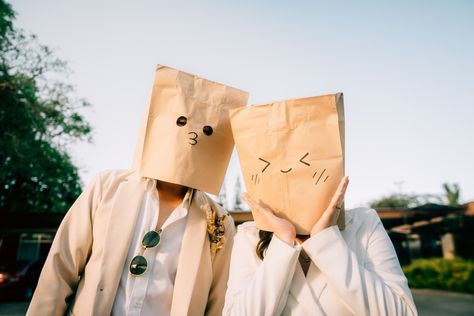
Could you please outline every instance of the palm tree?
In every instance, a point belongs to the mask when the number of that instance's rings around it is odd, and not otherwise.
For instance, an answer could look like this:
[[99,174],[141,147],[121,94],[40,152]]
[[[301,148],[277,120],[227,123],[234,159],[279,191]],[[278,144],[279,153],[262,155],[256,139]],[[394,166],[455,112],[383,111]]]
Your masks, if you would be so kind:
[[448,201],[448,205],[451,206],[459,206],[460,189],[458,184],[456,183],[452,184],[452,185],[448,183],[444,183],[443,186],[445,193],[446,198]]
[[241,211],[243,206],[243,202],[241,198],[241,190],[242,192],[240,178],[241,177],[237,177],[237,179],[235,187],[235,197],[234,210],[237,211]]
[[226,209],[227,209],[227,193],[226,189],[225,180],[222,186],[221,190],[218,197],[218,203]]

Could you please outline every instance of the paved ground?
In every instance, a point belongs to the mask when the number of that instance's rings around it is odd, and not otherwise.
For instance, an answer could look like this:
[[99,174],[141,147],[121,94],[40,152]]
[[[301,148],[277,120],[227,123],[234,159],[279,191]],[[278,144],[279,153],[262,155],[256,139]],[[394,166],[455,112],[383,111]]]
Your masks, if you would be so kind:
[[[474,315],[474,295],[441,291],[433,290],[413,290],[413,293],[418,310],[420,316],[470,316]],[[14,302],[8,303],[0,302],[0,316],[6,315],[13,316],[24,316],[28,306],[28,302]]]
[[474,295],[468,294],[450,292],[424,289],[415,289],[412,290],[417,308],[420,316],[470,316],[474,315]]
[[14,316],[21,316],[25,315],[29,302],[0,302],[0,314],[1,316],[5,315]]

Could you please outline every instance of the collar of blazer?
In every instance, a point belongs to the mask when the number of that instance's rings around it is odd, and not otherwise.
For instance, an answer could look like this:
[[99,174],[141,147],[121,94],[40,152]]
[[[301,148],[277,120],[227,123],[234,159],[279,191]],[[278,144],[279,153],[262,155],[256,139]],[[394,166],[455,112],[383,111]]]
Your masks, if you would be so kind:
[[[314,312],[318,310],[320,315],[325,315],[319,304],[318,301],[327,284],[326,277],[322,274],[318,268],[313,265],[310,266],[306,278],[300,265],[298,263],[294,276],[295,280],[290,289],[290,294],[297,300],[305,303],[300,305],[308,310],[308,314],[318,314]],[[357,232],[360,228],[362,223],[359,219],[353,217],[353,212],[358,210],[352,210],[345,213],[345,229],[341,230],[341,234],[350,249],[355,241]]]
[[[105,245],[114,245],[114,249],[104,256],[101,269],[104,273],[98,285],[98,293],[103,295],[101,302],[98,307],[98,314],[110,314],[124,265],[143,197],[147,187],[148,180],[135,172],[123,179],[116,191],[113,207],[113,214],[110,218],[105,238]],[[186,315],[191,301],[194,285],[207,235],[207,227],[206,216],[200,206],[208,201],[204,193],[197,190],[192,190],[187,221],[181,248],[174,288],[174,292],[180,295],[173,295],[171,315]]]

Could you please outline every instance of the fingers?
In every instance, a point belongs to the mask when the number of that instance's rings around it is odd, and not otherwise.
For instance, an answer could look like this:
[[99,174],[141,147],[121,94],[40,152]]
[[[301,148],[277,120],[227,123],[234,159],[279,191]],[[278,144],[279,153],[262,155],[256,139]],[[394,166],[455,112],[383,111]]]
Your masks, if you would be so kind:
[[333,196],[326,210],[323,215],[326,219],[332,223],[332,222],[337,221],[337,217],[338,217],[343,203],[347,187],[348,187],[349,180],[347,176],[344,176],[341,180],[336,191]]
[[311,231],[312,236],[316,234],[326,228],[337,224],[337,220],[341,209],[340,208],[344,200],[344,196],[349,182],[348,176],[344,176],[341,180],[327,208],[324,212],[321,217],[316,223]]
[[264,229],[273,232],[278,238],[286,243],[291,246],[293,246],[296,235],[296,230],[293,224],[287,220],[283,218],[278,217],[273,211],[270,207],[266,206],[263,202],[259,202],[259,203],[252,199],[248,193],[243,193],[242,197],[248,204],[251,208],[254,216],[255,221],[260,222],[263,228]]
[[258,213],[259,215],[267,217],[274,215],[272,211],[264,207],[263,207],[258,203],[246,192],[245,191],[242,195],[242,197],[245,201],[250,207],[253,211]]
[[341,180],[337,189],[333,196],[329,205],[328,208],[336,208],[336,206],[340,207],[342,203],[343,203],[347,187],[348,187],[349,179],[346,175]]

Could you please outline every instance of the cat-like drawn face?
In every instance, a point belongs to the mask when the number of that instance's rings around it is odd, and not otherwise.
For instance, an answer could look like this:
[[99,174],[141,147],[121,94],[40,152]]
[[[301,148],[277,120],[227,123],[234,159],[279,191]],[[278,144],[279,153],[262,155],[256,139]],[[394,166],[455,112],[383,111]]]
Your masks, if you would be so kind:
[[[344,163],[342,141],[339,125],[337,107],[342,104],[342,99],[338,94],[324,96],[289,100],[231,110],[231,123],[242,172],[248,193],[255,199],[271,207],[278,216],[286,219],[293,223],[298,233],[306,235],[327,207],[344,173]],[[268,230],[264,224],[256,219],[258,229]]]
[[[305,153],[298,161],[296,165],[289,168],[283,169],[279,169],[279,172],[285,174],[290,173],[295,168],[300,168],[311,167],[311,163],[304,160],[309,156],[309,153]],[[251,180],[254,185],[259,185],[261,178],[266,170],[269,169],[272,163],[260,157],[258,159],[263,163],[263,167],[260,173],[255,173],[251,175]],[[326,167],[321,169],[316,169],[313,173],[311,178],[315,179],[314,185],[318,185],[320,182],[325,183],[329,178],[329,174],[328,176]]]

